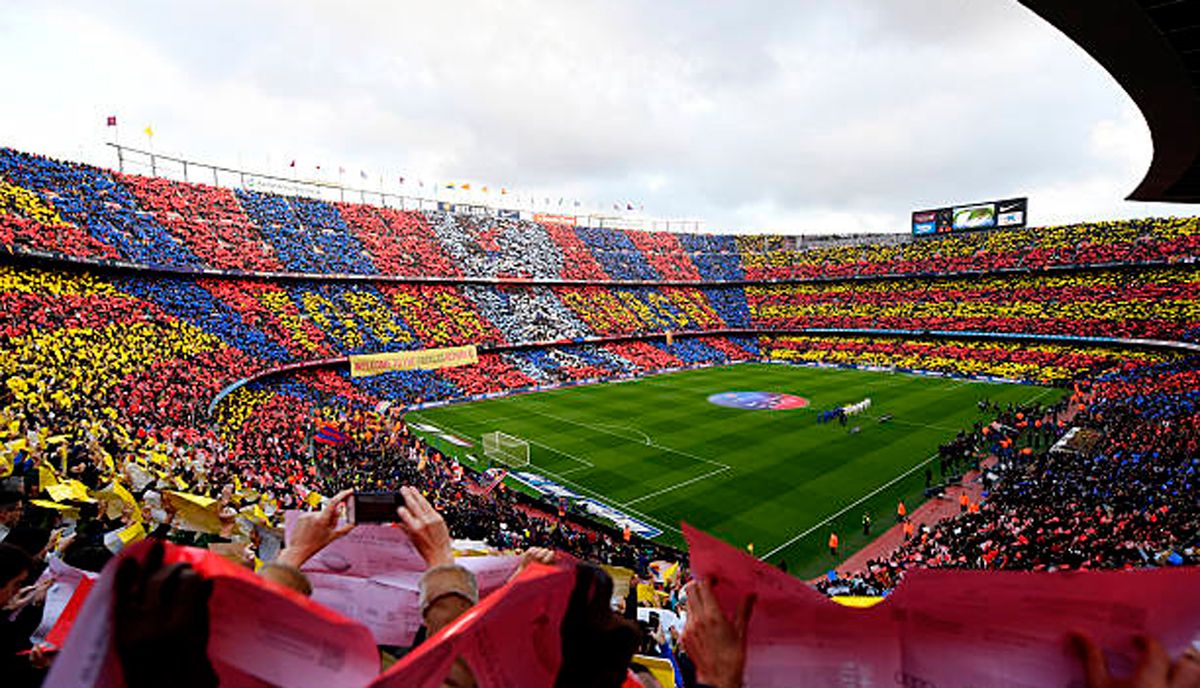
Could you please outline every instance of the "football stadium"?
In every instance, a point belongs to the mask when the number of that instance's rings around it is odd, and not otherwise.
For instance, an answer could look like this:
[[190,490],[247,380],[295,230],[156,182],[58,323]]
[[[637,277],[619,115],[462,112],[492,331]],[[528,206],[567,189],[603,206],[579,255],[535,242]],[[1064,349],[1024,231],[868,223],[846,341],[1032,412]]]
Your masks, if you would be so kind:
[[[130,137],[124,110],[97,113],[100,157],[0,128],[0,686],[1200,686],[1200,3],[1191,0],[996,1],[1073,54],[1093,79],[1123,93],[1148,127],[1153,156],[1112,217],[1038,222],[1039,204],[1063,203],[1063,187],[1032,173],[1019,195],[997,178],[993,200],[950,197],[904,206],[880,231],[727,230],[697,220],[660,220],[641,201],[582,201],[540,188],[323,166],[285,153],[270,165],[214,162],[202,142],[158,150],[153,126]],[[425,99],[403,98],[396,117],[459,102],[455,86],[421,73]],[[187,78],[147,67],[159,80],[159,132],[186,117],[171,95]],[[454,160],[465,180],[473,164],[431,124],[429,160]],[[284,75],[304,73],[295,53],[272,75],[303,120],[300,85]],[[103,45],[106,29],[56,6],[81,45]],[[183,53],[203,34],[226,49],[246,31],[268,31],[255,6],[227,44],[198,31],[176,35]],[[547,23],[525,29],[566,40],[569,15],[578,8],[537,8]],[[35,118],[63,117],[53,92],[8,106]],[[367,98],[362,63],[327,98]],[[751,88],[760,68],[749,60],[715,78]],[[514,139],[532,171],[546,143],[539,133]],[[345,18],[327,8],[296,9],[336,34]],[[390,44],[371,60],[413,66],[407,46]],[[346,138],[364,150],[398,145],[363,129]],[[258,75],[221,68],[236,100]],[[43,9],[10,12],[17,42]],[[30,60],[29,73],[54,84],[54,60]],[[564,166],[546,174],[568,189],[585,188]],[[680,187],[645,182],[674,203],[689,203]],[[832,165],[828,175],[909,174]],[[963,37],[917,33],[928,44],[958,45]],[[446,42],[452,31],[434,22],[418,33]],[[971,13],[946,1],[913,10]],[[504,153],[476,159],[481,179]],[[1115,135],[1093,132],[1090,145],[1105,150]]]

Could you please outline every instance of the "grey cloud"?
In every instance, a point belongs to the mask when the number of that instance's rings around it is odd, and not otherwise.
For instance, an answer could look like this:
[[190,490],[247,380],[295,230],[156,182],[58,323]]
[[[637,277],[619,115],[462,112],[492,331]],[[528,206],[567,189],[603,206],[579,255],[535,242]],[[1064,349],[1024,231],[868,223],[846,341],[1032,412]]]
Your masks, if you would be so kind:
[[[191,92],[165,103],[146,92],[143,103],[180,146],[203,158],[264,151],[309,158],[336,159],[384,173],[423,165],[430,174],[559,192],[599,203],[640,199],[653,214],[700,216],[725,229],[764,208],[777,208],[781,218],[859,214],[880,230],[902,230],[906,211],[916,206],[1027,192],[1046,186],[1061,187],[1129,177],[1128,161],[1095,155],[1090,133],[1101,122],[1121,120],[1130,103],[1114,83],[1076,47],[1015,2],[971,0],[801,0],[794,2],[505,2],[414,3],[232,2],[172,6],[132,0],[98,8],[83,2],[55,4],[109,24],[152,48],[184,77]],[[213,132],[213,118],[243,125]]]

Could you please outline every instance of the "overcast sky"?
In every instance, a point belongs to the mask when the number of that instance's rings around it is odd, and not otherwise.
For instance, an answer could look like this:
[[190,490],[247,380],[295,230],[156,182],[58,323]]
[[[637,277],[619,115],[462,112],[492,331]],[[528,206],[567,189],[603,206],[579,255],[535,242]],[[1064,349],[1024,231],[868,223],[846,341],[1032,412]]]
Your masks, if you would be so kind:
[[1148,129],[1131,100],[1083,51],[1014,0],[566,1],[351,2],[211,0],[202,3],[3,1],[0,5],[0,56],[6,79],[0,117],[0,144],[115,167],[104,117],[117,115],[123,144],[146,145],[143,127],[153,125],[156,151],[254,169],[282,171],[292,159],[303,175],[321,175],[357,182],[360,171],[395,190],[455,182],[506,188],[519,197],[578,199],[585,210],[632,202],[650,216],[702,218],[710,231],[811,233],[907,231],[911,209],[1028,194],[1033,224],[1129,216],[1195,213],[1190,207],[1122,202],[1141,178],[1152,155]]

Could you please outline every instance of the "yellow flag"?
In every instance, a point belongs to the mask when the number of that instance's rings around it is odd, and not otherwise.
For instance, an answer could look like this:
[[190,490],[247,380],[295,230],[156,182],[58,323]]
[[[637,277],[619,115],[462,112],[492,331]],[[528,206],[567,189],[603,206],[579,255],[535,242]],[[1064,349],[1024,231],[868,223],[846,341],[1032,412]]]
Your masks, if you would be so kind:
[[50,486],[45,490],[55,502],[72,501],[80,501],[89,503],[93,503],[96,501],[89,496],[89,492],[85,485],[74,479],[69,479]]
[[833,596],[831,600],[844,606],[858,608],[865,608],[873,606],[883,600],[883,597],[865,596]]
[[676,562],[662,572],[664,581],[670,581],[679,575],[680,563]]
[[111,473],[115,471],[115,466],[111,454],[102,448],[99,448],[98,450],[105,466],[108,472]]
[[43,463],[38,466],[39,484],[39,489],[44,490],[50,486],[58,483],[59,481],[56,473],[51,465],[47,463]]
[[145,133],[147,137],[151,138],[154,136],[154,132],[152,128],[153,127],[149,125],[144,129],[144,133]]
[[78,509],[70,505],[62,504],[48,500],[32,499],[28,502],[34,506],[63,512],[64,516],[68,518],[78,518],[79,514]]
[[123,513],[128,512],[131,518],[139,523],[142,519],[141,508],[137,501],[123,485],[114,481],[94,493],[96,498],[105,503],[107,516],[114,519],[120,517]]
[[216,500],[212,498],[204,496],[174,491],[167,491],[163,494],[181,502],[186,502],[201,508],[208,508],[215,504]]
[[647,602],[652,603],[655,599],[655,591],[653,586],[648,584],[639,583],[637,587],[637,600],[640,602]]
[[32,505],[42,508],[61,511],[66,511],[74,508],[70,506],[47,500],[37,499],[32,499],[28,502]]
[[114,553],[118,553],[127,546],[146,537],[146,533],[141,523],[136,522],[125,527],[109,532],[104,535],[104,543],[107,548]]
[[164,491],[165,502],[174,510],[176,519],[175,525],[180,528],[197,532],[217,533],[221,532],[222,524],[216,509],[216,500],[203,496],[172,491]]

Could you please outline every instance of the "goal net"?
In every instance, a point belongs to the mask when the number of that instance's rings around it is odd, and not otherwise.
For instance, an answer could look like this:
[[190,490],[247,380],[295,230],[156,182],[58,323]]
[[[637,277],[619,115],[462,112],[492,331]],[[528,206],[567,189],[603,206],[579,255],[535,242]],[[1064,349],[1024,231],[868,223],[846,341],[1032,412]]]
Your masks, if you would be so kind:
[[518,468],[527,467],[530,462],[530,453],[528,441],[497,431],[482,435],[483,454],[493,461],[512,468]]

